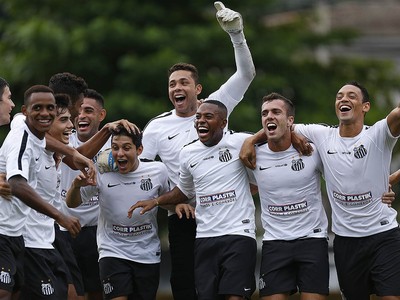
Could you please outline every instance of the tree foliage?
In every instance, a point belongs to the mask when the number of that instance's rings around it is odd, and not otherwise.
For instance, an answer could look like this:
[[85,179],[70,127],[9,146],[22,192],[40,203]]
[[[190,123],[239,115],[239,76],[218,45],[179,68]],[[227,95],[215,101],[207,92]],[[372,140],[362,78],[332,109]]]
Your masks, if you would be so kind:
[[[167,94],[167,70],[172,64],[182,61],[195,64],[199,69],[203,90],[201,97],[205,97],[220,86],[235,71],[233,51],[229,36],[218,26],[212,1],[115,0],[111,1],[92,0],[88,1],[40,0],[35,1],[19,0],[7,1],[0,3],[0,76],[7,78],[11,84],[17,106],[21,105],[24,90],[34,84],[47,84],[51,74],[67,71],[85,78],[91,88],[98,90],[106,97],[107,120],[126,118],[143,127],[154,116],[172,107]],[[253,131],[260,128],[259,108],[262,96],[273,91],[279,92],[296,102],[296,122],[323,122],[333,124],[337,122],[333,108],[336,91],[347,81],[356,80],[365,84],[369,89],[373,99],[378,98],[367,118],[367,123],[373,123],[388,112],[392,94],[399,85],[399,78],[392,63],[357,58],[330,57],[329,61],[319,62],[315,55],[319,49],[328,49],[331,44],[350,43],[358,34],[350,30],[335,30],[322,34],[312,30],[312,24],[318,21],[312,11],[300,13],[291,21],[278,26],[266,26],[266,21],[281,8],[279,1],[265,0],[231,0],[224,5],[240,12],[244,19],[246,39],[251,49],[256,67],[257,75],[241,103],[234,112],[230,121],[231,129]]]

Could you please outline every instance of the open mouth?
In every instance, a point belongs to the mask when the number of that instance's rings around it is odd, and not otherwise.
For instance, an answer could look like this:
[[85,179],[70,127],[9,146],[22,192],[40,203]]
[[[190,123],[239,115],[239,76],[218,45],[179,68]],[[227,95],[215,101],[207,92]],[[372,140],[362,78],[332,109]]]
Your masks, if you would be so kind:
[[82,122],[84,121],[78,123],[78,128],[82,130],[83,128],[83,130],[89,127],[89,123],[87,122]]
[[127,167],[128,161],[125,159],[118,159],[117,162],[119,169],[125,169]]
[[207,127],[203,126],[199,126],[198,125],[197,130],[199,137],[204,136],[208,134],[209,130]]
[[186,96],[182,95],[178,95],[174,97],[175,101],[175,102],[179,103],[183,102],[186,98]]
[[277,129],[277,125],[274,123],[268,123],[267,126],[267,130],[269,131],[273,131]]
[[340,112],[347,112],[351,110],[351,107],[347,105],[343,105],[339,107]]

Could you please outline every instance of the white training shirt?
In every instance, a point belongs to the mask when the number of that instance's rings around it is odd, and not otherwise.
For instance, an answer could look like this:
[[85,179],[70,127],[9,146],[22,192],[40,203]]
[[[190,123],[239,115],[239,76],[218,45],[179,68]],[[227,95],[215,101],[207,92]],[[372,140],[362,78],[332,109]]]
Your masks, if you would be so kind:
[[320,183],[322,168],[322,163],[317,149],[314,146],[314,151],[311,156],[300,156],[296,149],[292,145],[285,151],[274,152],[270,150],[267,143],[256,146],[256,168],[253,172],[257,182],[261,206],[261,218],[264,231],[263,240],[291,240],[305,238],[327,238],[328,221],[322,202]]
[[180,174],[178,187],[189,198],[196,195],[196,206],[195,211],[197,226],[196,238],[213,237],[234,234],[255,238],[255,208],[249,185],[248,171],[239,158],[239,153],[244,140],[250,134],[234,133],[228,131],[217,145],[209,147],[198,141],[184,147],[181,151],[179,159],[181,163],[180,168]]
[[[99,211],[98,195],[93,195],[89,202],[83,203],[79,206],[75,208],[67,208],[68,214],[74,216],[78,218],[80,222],[82,227],[87,226],[93,226],[97,225],[97,222]],[[70,168],[65,164],[62,164],[61,168],[62,172],[61,181],[61,200],[65,203],[66,194],[72,183],[75,177],[82,172],[79,170],[74,170]],[[77,132],[74,130],[70,137],[70,146],[76,148],[85,143],[78,140]],[[111,137],[107,142],[101,149],[99,153],[104,150],[111,147]],[[92,159],[96,163],[98,154]],[[66,229],[61,227],[61,229],[65,231]]]
[[[140,157],[145,159],[154,160],[158,155],[167,167],[169,176],[171,183],[171,188],[175,187],[178,183],[179,179],[179,153],[182,147],[198,138],[197,132],[194,128],[195,115],[188,117],[178,117],[175,109],[158,116],[149,121],[144,130],[142,142],[143,146],[143,151]],[[239,102],[243,99],[245,93],[253,78],[255,70],[250,51],[245,40],[244,39],[241,43],[233,43],[237,71],[216,91],[209,95],[206,99],[217,100],[223,103],[227,107],[228,117]],[[174,211],[168,211],[169,215],[174,214]],[[191,198],[191,203],[194,204],[195,200]]]
[[[40,140],[31,132],[25,122],[20,126],[13,126],[6,138],[0,150],[0,172],[6,173],[7,180],[14,176],[19,175],[25,178],[30,186],[35,190],[37,182],[37,177],[41,164],[41,157],[46,145],[45,139]],[[29,212],[30,208],[17,198],[13,196],[11,201],[5,199],[0,196],[0,234],[8,236],[18,236],[22,235],[26,216]]]
[[[54,224],[54,220],[46,215],[40,213],[33,209],[30,212],[27,216],[23,235],[24,237],[25,246],[29,248],[54,249],[53,244],[55,236]],[[47,150],[46,149],[42,155],[43,159],[38,175],[38,179],[36,191],[42,198],[45,201],[52,205],[54,205],[55,200],[60,198],[60,186],[61,174],[60,167],[56,168],[56,163],[53,157],[53,152]]]
[[382,203],[381,198],[382,194],[388,190],[391,158],[393,148],[397,140],[390,132],[386,119],[382,119],[372,126],[364,126],[363,130],[355,137],[350,138],[339,136],[339,128],[320,125],[308,125],[296,124],[295,131],[305,136],[314,142],[320,154],[324,167],[324,175],[326,182],[328,196],[332,207],[332,229],[334,233],[341,236],[356,237],[368,236],[394,228],[398,226],[396,219],[397,212],[386,204]]
[[117,172],[111,172],[100,174],[98,172],[97,181],[97,187],[89,186],[81,189],[82,201],[85,201],[98,191],[100,211],[98,222],[97,235],[97,241],[99,253],[99,259],[106,257],[114,257],[147,264],[160,262],[161,249],[158,235],[157,214],[157,207],[142,215],[139,214],[141,208],[134,211],[131,220],[127,216],[128,209],[138,201],[156,198],[160,195],[169,191],[168,173],[166,167],[160,162],[140,162],[138,168],[133,172],[126,174],[121,174]]

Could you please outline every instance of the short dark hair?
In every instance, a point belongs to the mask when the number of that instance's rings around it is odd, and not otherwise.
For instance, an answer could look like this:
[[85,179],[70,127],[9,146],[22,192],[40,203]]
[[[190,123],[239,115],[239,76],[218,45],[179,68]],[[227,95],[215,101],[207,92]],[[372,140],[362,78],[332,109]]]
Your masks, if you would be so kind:
[[262,102],[263,104],[266,102],[271,102],[275,100],[282,100],[285,104],[287,111],[287,115],[290,116],[295,116],[295,108],[293,102],[279,93],[274,92],[267,95],[262,98]]
[[370,98],[369,94],[367,90],[363,85],[356,81],[351,81],[349,82],[348,82],[344,85],[351,85],[355,86],[360,89],[363,97],[362,102],[362,103],[369,102],[370,102]]
[[141,146],[142,146],[142,132],[136,133],[138,132],[129,132],[124,128],[126,127],[120,127],[119,130],[113,130],[112,133],[112,141],[115,136],[126,136],[131,138],[134,145],[138,148]]
[[199,82],[199,76],[197,68],[193,65],[188,63],[184,63],[180,62],[182,63],[177,63],[170,67],[168,71],[168,76],[169,78],[171,74],[176,71],[182,70],[191,72],[191,76],[196,84],[200,83]]
[[69,95],[71,101],[73,106],[74,106],[76,102],[79,98],[79,95],[84,93],[88,87],[88,86],[84,79],[73,74],[68,72],[59,73],[55,74],[50,78],[49,83],[49,87],[53,89],[56,94],[61,93]]
[[223,118],[227,118],[228,113],[227,108],[225,105],[225,104],[218,100],[212,99],[206,99],[203,103],[203,104],[207,104],[208,103],[216,105],[221,110],[222,116]]
[[93,89],[87,88],[84,94],[85,99],[86,98],[88,98],[96,100],[96,102],[102,107],[100,108],[104,108],[104,98],[100,93]]
[[66,94],[55,94],[55,98],[57,107],[57,115],[59,115],[63,113],[69,109],[71,104],[70,97]]
[[54,93],[52,89],[47,86],[43,85],[34,85],[27,89],[24,94],[24,105],[28,105],[32,94],[35,93],[50,93],[54,95]]
[[4,92],[5,87],[9,86],[8,82],[3,78],[0,77],[0,94],[1,96]]

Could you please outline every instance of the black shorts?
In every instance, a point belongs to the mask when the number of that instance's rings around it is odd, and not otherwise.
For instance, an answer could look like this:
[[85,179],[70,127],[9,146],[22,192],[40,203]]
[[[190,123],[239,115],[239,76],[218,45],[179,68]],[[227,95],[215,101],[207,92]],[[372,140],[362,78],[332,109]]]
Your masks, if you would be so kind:
[[400,296],[400,230],[398,227],[388,231],[365,237],[360,238],[335,236],[334,243],[334,254],[339,284],[342,292],[348,300],[357,299],[357,300],[368,299],[370,294],[375,294],[379,296]]
[[24,241],[22,236],[14,237],[6,236],[0,234],[0,289],[8,291],[12,293],[20,290],[24,284],[24,272],[23,268],[24,260]]
[[237,235],[227,235],[223,236],[206,238],[197,238],[195,242],[195,281],[199,299],[224,299],[224,295],[237,295],[250,299],[255,289],[255,269],[257,249],[256,240],[247,236]]
[[85,292],[93,292],[102,290],[99,272],[99,262],[98,264],[99,257],[97,244],[96,240],[96,236],[97,226],[87,226],[82,228],[80,232],[76,238],[72,238],[72,247],[77,263],[82,275],[84,288]]
[[62,258],[60,253],[55,249],[44,249],[26,248],[25,251],[24,265],[25,277],[25,285],[22,290],[21,299],[52,299],[56,300],[63,299],[67,299],[68,287],[67,275],[68,271],[67,267]]
[[83,281],[81,273],[75,258],[71,244],[71,237],[68,231],[61,231],[58,225],[59,224],[55,224],[55,240],[53,245],[60,253],[64,261],[68,268],[68,283],[73,284],[76,290],[78,296],[84,296],[85,292],[84,293]]
[[170,280],[173,297],[174,300],[195,300],[197,297],[194,280],[194,247],[196,232],[196,223],[194,218],[187,219],[185,216],[179,220],[178,215],[174,214],[168,217],[169,245],[171,260],[171,275]]
[[122,296],[130,296],[130,299],[156,299],[159,282],[160,272],[160,264],[145,264],[123,259],[110,257],[106,257],[99,260],[100,272],[100,277],[102,281],[104,299],[111,299]]
[[324,295],[328,295],[329,291],[329,270],[328,247],[327,239],[323,238],[310,238],[308,239],[299,239],[291,241],[286,241],[280,240],[263,242],[262,251],[259,285],[260,297],[268,296],[276,294],[291,294],[298,292],[314,293]]

